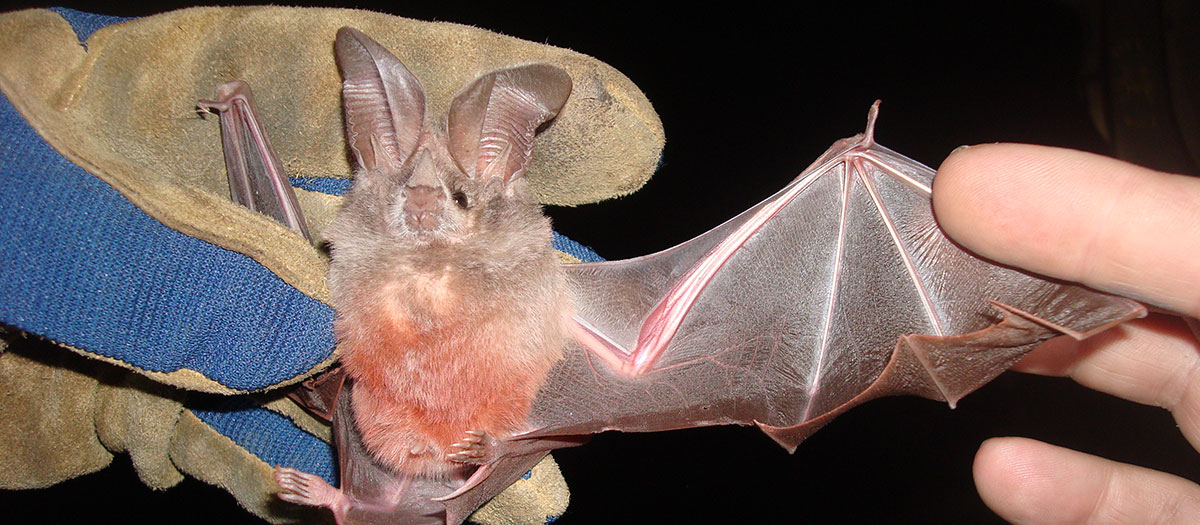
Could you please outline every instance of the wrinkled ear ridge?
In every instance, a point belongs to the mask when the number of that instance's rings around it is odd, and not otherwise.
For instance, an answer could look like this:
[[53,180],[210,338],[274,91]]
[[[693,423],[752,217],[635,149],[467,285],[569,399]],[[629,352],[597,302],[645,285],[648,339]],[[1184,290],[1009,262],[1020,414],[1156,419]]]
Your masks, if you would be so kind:
[[350,27],[344,27],[338,30],[335,46],[336,55],[343,75],[343,99],[348,143],[360,166],[368,172],[383,169],[399,169],[416,149],[423,125],[425,110],[425,96],[420,82],[397,58],[368,36]]
[[534,136],[540,126],[554,118],[564,106],[571,91],[571,78],[563,69],[543,64],[533,64],[498,71],[485,75],[474,82],[455,98],[451,105],[448,120],[449,148],[453,158],[462,170],[472,177],[481,178],[500,176],[507,183],[522,175],[530,162]]

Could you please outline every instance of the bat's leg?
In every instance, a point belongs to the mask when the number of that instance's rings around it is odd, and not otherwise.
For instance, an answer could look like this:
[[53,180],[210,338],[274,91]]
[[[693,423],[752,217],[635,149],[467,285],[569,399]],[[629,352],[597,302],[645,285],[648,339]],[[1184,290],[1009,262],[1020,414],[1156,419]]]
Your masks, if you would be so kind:
[[244,81],[236,80],[218,86],[215,101],[197,101],[198,108],[219,112],[223,147],[232,200],[249,208],[272,217],[311,240],[304,218],[293,190],[266,134],[258,114],[250,88]]
[[446,454],[446,458],[451,461],[479,466],[460,487],[450,494],[433,499],[437,501],[447,501],[458,497],[484,482],[495,471],[506,472],[504,461],[518,458],[535,456],[539,459],[548,452],[553,450],[581,445],[590,439],[590,435],[577,435],[555,436],[543,438],[523,438],[498,440],[483,431],[472,430],[465,432],[463,439],[451,446],[455,451]]
[[333,512],[336,522],[340,524],[345,522],[345,514],[350,505],[349,500],[342,491],[331,486],[322,477],[285,467],[276,467],[274,476],[279,487],[278,497],[289,502],[302,505],[327,507]]

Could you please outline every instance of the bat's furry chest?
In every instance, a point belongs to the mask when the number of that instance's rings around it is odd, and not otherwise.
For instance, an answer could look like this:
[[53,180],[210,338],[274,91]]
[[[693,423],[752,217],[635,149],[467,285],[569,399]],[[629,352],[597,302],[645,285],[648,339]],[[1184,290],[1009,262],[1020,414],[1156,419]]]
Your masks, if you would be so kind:
[[519,348],[525,345],[511,339],[510,328],[503,322],[501,313],[488,306],[489,300],[458,284],[451,273],[413,273],[380,287],[367,311],[346,318],[369,337],[347,348],[349,363],[363,361],[363,373],[372,388],[387,390],[390,398],[415,402],[430,410],[444,411],[463,404],[460,394],[467,385],[492,383],[496,374],[487,372],[490,368],[516,364],[520,356],[507,349],[511,346]]
[[452,274],[416,273],[404,279],[392,281],[378,287],[357,302],[363,307],[341,312],[336,327],[341,342],[342,360],[354,379],[353,398],[356,422],[367,448],[381,460],[409,471],[434,472],[454,467],[440,459],[450,445],[461,440],[466,430],[481,430],[502,438],[521,428],[542,381],[561,354],[562,341],[554,332],[557,325],[550,309],[512,308],[460,285]]

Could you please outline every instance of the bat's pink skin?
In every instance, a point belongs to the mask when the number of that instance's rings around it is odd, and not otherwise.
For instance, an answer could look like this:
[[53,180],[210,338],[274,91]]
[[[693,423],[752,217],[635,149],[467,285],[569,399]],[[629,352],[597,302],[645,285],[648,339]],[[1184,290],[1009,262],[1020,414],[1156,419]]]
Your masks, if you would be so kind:
[[343,493],[318,476],[285,467],[277,467],[273,473],[279,488],[278,496],[285,501],[302,505],[326,507],[332,511],[338,523],[343,523],[346,518],[346,512],[351,503]]
[[[281,498],[332,508],[340,523],[459,522],[531,467],[551,449],[577,445],[594,433],[609,430],[643,432],[722,424],[756,425],[789,450],[830,419],[859,403],[884,395],[915,394],[953,403],[998,375],[1041,341],[1060,333],[1082,338],[1146,313],[1137,303],[996,266],[958,248],[943,235],[930,212],[932,170],[874,142],[878,104],[871,109],[866,133],[839,141],[782,191],[707,233],[671,249],[627,261],[564,266],[576,314],[561,323],[570,306],[546,309],[543,320],[570,334],[559,360],[524,376],[540,384],[516,426],[497,432],[461,419],[443,427],[428,464],[462,467],[406,470],[407,463],[378,452],[356,425],[391,422],[395,416],[357,413],[370,405],[355,398],[356,386],[341,390],[333,416],[342,473],[340,492],[314,477],[280,470]],[[417,126],[355,142],[356,133],[377,133],[381,119],[354,117],[361,106],[347,99],[348,131],[355,154],[368,171],[407,165],[388,152],[441,148]],[[507,154],[532,147],[532,129],[502,148],[488,146],[487,134],[445,138],[444,148],[463,171],[477,174],[499,169],[507,182],[524,169]],[[346,364],[355,382],[386,383],[395,375],[377,373],[349,359]],[[460,219],[451,214],[429,221],[408,215],[399,220],[428,233]],[[483,383],[467,383],[468,396],[455,403],[484,399],[498,391]],[[404,433],[436,424],[436,420],[397,420]],[[367,332],[364,342],[380,336],[409,341],[416,332]],[[423,109],[425,103],[406,91],[389,101]],[[377,62],[397,61],[372,42],[363,46]],[[373,368],[394,366],[383,354],[370,357]],[[423,202],[402,208],[407,215],[434,205]],[[370,41],[359,33],[343,30],[361,43]]]
[[530,430],[520,438],[593,433],[605,430],[654,431],[717,424],[757,425],[789,450],[830,419],[858,403],[885,395],[911,393],[953,403],[1006,369],[1039,342],[1061,332],[1080,339],[1146,312],[1140,304],[998,267],[958,248],[941,233],[929,209],[933,171],[878,144],[873,136],[879,103],[871,108],[866,133],[839,141],[782,191],[702,236],[662,252],[625,261],[570,266],[567,270],[577,291],[575,324],[570,329],[579,346],[554,369],[530,415]]
[[291,185],[266,134],[256,108],[251,88],[244,81],[236,80],[218,86],[215,101],[200,100],[197,104],[198,108],[219,112],[226,164],[232,200],[248,208],[271,216],[311,241],[307,226]]

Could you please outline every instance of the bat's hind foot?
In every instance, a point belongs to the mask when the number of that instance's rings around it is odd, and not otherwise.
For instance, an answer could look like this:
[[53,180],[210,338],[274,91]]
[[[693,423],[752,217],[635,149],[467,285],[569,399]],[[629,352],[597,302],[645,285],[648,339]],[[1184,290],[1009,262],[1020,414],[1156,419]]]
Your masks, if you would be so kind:
[[274,472],[275,481],[279,487],[278,497],[282,500],[301,505],[328,507],[338,516],[343,513],[347,505],[347,499],[341,491],[331,486],[322,477],[285,467],[277,467]]
[[498,441],[485,432],[477,430],[467,430],[464,435],[463,439],[451,445],[446,454],[446,459],[453,462],[478,465],[490,464],[498,455]]

